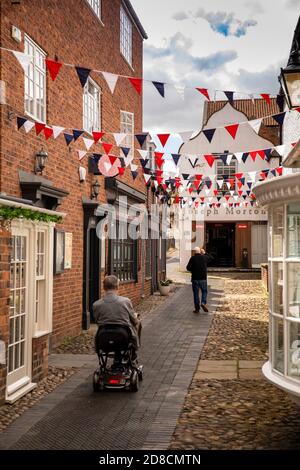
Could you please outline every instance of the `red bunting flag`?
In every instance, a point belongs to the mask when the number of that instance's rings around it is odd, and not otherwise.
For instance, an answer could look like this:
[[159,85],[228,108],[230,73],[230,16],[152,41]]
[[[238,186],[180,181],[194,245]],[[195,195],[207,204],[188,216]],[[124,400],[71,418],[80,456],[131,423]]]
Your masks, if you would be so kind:
[[255,162],[256,158],[257,151],[251,151],[253,152],[249,152],[250,157],[252,158],[253,162]]
[[243,173],[237,173],[233,175],[238,179],[242,178],[243,177]]
[[243,191],[241,190],[238,191],[239,196],[242,196]]
[[217,196],[218,192],[218,190],[214,190],[213,193],[214,191],[214,196]]
[[110,150],[112,149],[113,145],[108,143],[103,143],[102,141],[102,145],[106,154],[109,154]]
[[267,178],[267,174],[263,172],[261,172],[260,175],[261,178],[265,180]]
[[254,199],[255,199],[255,195],[253,194],[251,194],[251,198]]
[[175,198],[175,202],[174,200],[175,204],[178,204],[180,201],[180,197],[177,195]]
[[239,182],[237,183],[238,185],[239,190],[243,185],[241,181],[237,181]]
[[155,170],[157,176],[162,176],[163,172],[163,170]]
[[43,129],[46,140],[48,140],[53,134],[53,129],[50,127],[46,127],[45,125],[44,129]]
[[155,158],[157,158],[162,159],[162,158],[164,155],[164,153],[158,152],[154,152]]
[[298,108],[295,108],[295,112],[296,111],[300,113],[300,107],[296,107]]
[[231,198],[230,197],[229,195],[226,195],[225,198],[227,202],[229,202],[227,201]]
[[235,182],[234,178],[229,178],[231,179],[228,179],[229,184],[230,182],[230,187],[234,187],[235,183]]
[[206,160],[209,166],[212,167],[214,163],[215,159],[216,158],[212,155],[204,155],[204,157]]
[[96,143],[103,137],[105,133],[103,132],[99,132],[93,131],[92,134],[93,134],[94,142]]
[[159,186],[160,184],[161,186],[161,184],[163,180],[163,178],[158,176],[156,179]]
[[176,188],[179,188],[181,184],[180,178],[175,178],[175,184]]
[[200,199],[203,203],[205,200],[205,198],[204,197],[200,197]]
[[263,160],[265,160],[265,154],[264,150],[258,150],[257,153],[261,158]]
[[45,124],[39,123],[37,122],[35,123],[36,135],[39,135],[44,128],[45,128]]
[[117,157],[113,155],[108,155],[108,157],[110,161],[111,165],[115,165],[114,164],[118,157]]
[[195,179],[200,180],[201,180],[203,175],[201,174],[196,174],[195,177]]
[[280,175],[281,177],[283,170],[283,168],[282,167],[278,167],[277,169],[276,167],[276,170],[279,176]]
[[[197,190],[198,189],[201,182],[201,180],[196,180],[195,178],[194,183],[195,186]],[[190,189],[192,189],[191,187]]]
[[[191,187],[189,187],[188,190],[190,194],[193,192],[193,188]],[[197,189],[197,186],[196,187]]]
[[53,81],[55,80],[63,64],[49,59],[45,59],[46,66]]
[[139,95],[141,95],[142,91],[143,80],[139,78],[128,77],[128,79],[131,83]]
[[125,167],[118,167],[118,171],[120,176],[122,176],[123,175],[125,171]]
[[233,139],[235,139],[237,131],[238,130],[239,124],[235,124],[231,125],[225,126],[225,128],[229,134],[230,134]]
[[268,104],[270,105],[271,104],[270,95],[268,94],[262,93],[264,94],[260,94],[260,95],[267,103]]
[[166,190],[167,188],[167,184],[165,183],[163,184],[162,185],[163,189]]
[[164,147],[166,143],[170,136],[170,134],[157,134],[157,136],[160,141],[162,146]]
[[197,90],[203,95],[210,101],[210,97],[208,91],[208,89],[202,88],[197,88],[196,86],[196,90]]

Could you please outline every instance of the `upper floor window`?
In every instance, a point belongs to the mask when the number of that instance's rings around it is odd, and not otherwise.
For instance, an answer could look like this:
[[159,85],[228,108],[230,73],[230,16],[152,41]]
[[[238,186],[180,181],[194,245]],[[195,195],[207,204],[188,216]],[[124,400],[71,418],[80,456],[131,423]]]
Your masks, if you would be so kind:
[[221,159],[216,159],[216,176],[217,174],[216,180],[224,180],[221,188],[216,181],[216,187],[219,191],[219,196],[223,196],[231,190],[235,191],[236,187],[235,178],[235,174],[237,171],[237,164],[236,160],[232,159],[229,165],[225,164]]
[[83,127],[87,132],[92,133],[92,131],[101,130],[100,108],[101,90],[99,86],[90,78],[86,82],[83,92]]
[[99,19],[101,20],[101,0],[87,0],[89,4]]
[[25,35],[24,40],[25,48],[24,52],[31,57],[31,62],[25,73],[25,112],[35,119],[44,122],[46,121],[46,69],[45,62],[46,54],[32,39]]
[[120,12],[120,50],[122,54],[129,64],[132,66],[132,24],[128,16],[125,12],[123,8],[124,7],[121,7]]
[[125,147],[127,147],[131,149],[129,155],[134,156],[134,114],[129,112],[123,111],[121,111],[120,120],[120,132],[122,133],[126,133],[127,135],[122,144]]

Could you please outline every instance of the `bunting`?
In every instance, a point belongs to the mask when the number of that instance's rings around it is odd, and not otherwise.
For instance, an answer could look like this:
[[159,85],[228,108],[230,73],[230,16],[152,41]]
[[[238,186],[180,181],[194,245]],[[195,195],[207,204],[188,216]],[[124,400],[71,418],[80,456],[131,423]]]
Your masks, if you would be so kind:
[[60,70],[63,64],[49,59],[45,59],[46,66],[48,70],[52,80],[55,81]]

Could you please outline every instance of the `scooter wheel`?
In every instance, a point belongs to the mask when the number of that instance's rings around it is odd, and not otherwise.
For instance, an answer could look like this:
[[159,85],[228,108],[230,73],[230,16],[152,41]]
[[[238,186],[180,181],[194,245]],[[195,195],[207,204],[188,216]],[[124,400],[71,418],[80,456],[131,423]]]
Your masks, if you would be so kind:
[[135,392],[137,392],[139,389],[139,380],[138,373],[135,371],[134,371],[131,378],[130,387],[130,391]]
[[100,390],[99,379],[99,375],[96,371],[93,376],[93,391],[95,392],[99,392]]

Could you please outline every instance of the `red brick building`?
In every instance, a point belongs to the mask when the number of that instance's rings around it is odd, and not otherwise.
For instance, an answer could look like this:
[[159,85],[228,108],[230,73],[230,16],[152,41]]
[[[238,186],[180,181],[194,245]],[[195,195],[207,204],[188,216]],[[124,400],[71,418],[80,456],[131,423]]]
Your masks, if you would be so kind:
[[[14,2],[3,0],[1,4],[1,108],[0,202],[0,342],[5,351],[7,361],[0,363],[0,399],[12,402],[31,389],[47,370],[48,351],[65,337],[79,334],[82,328],[88,328],[92,319],[91,308],[92,302],[101,296],[101,282],[105,273],[116,273],[121,280],[121,294],[129,296],[135,303],[152,291],[151,269],[146,272],[146,264],[151,262],[150,243],[145,240],[99,240],[96,234],[97,223],[104,218],[105,211],[100,208],[108,202],[118,206],[119,196],[126,196],[130,203],[145,203],[148,194],[141,171],[134,181],[129,167],[122,177],[105,177],[100,174],[89,154],[93,152],[104,154],[100,143],[92,147],[88,155],[79,162],[77,150],[86,150],[82,137],[91,138],[91,131],[106,131],[102,141],[113,144],[111,154],[120,155],[111,132],[128,134],[123,145],[131,149],[134,164],[138,164],[133,134],[142,132],[142,99],[127,79],[120,77],[112,94],[102,73],[93,70],[142,78],[143,41],[147,36],[129,0],[50,0],[45,3],[38,0]],[[64,132],[72,135],[72,129],[85,130],[81,137],[67,145],[63,132],[56,138],[45,139],[44,130],[38,136],[34,128],[28,132],[22,127],[18,130],[17,117],[65,128]],[[74,67],[63,65],[55,81],[51,80],[45,65],[46,57],[64,64],[72,64],[92,70],[83,87]],[[23,52],[31,56],[31,63],[25,72],[11,52],[5,49]],[[42,173],[36,171],[41,151],[46,152],[48,156]],[[4,221],[4,216],[12,219],[10,223]],[[100,189],[94,184],[97,179]]]

